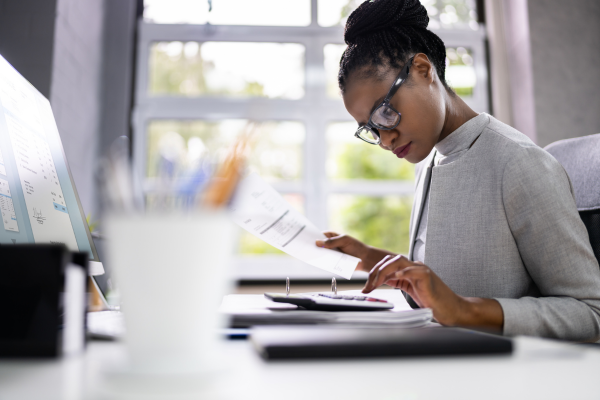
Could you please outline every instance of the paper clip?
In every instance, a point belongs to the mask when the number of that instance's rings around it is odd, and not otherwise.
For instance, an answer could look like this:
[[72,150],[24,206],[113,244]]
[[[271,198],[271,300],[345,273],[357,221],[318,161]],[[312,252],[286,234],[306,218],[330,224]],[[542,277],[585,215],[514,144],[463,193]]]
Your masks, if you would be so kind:
[[289,296],[290,292],[290,280],[288,276],[286,279],[286,296]]
[[337,284],[336,279],[334,276],[332,279],[332,284],[331,289],[335,296],[336,294],[337,296]]

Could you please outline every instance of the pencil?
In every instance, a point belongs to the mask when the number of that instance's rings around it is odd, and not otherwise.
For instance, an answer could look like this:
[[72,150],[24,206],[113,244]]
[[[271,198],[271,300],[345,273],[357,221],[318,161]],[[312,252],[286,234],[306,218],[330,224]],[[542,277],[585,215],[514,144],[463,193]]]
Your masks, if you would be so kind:
[[246,128],[239,141],[235,143],[225,160],[218,170],[208,187],[203,202],[205,206],[213,208],[219,208],[224,206],[228,203],[236,188],[241,176],[241,173],[245,164],[247,151],[252,134],[256,128],[256,124],[250,123]]

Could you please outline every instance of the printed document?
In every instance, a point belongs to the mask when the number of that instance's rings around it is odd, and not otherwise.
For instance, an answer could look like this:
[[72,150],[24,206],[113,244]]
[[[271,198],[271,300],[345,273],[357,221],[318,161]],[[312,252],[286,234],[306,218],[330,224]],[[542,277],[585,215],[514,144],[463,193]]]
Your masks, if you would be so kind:
[[333,250],[321,248],[315,245],[315,240],[327,238],[318,228],[286,202],[279,193],[256,174],[252,173],[240,181],[235,194],[231,208],[233,220],[245,230],[280,250],[308,264],[348,279],[350,279],[360,259]]

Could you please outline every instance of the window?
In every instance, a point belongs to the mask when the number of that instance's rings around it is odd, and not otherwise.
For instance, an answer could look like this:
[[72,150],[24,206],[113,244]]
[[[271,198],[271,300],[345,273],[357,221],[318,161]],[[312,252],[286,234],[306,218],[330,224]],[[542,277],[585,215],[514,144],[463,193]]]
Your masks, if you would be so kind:
[[311,20],[310,7],[310,0],[227,0],[215,0],[211,6],[206,0],[144,0],[144,22],[162,24],[200,24],[227,25],[264,26],[308,26]]
[[195,41],[189,42],[172,41],[152,43],[150,52],[148,92],[154,96],[184,96],[188,97],[209,96],[256,97],[299,99],[304,96],[304,46],[294,43],[208,42],[200,43]]
[[[145,0],[144,20],[139,25],[139,36],[134,121],[134,161],[138,170],[144,172],[144,188],[148,204],[155,201],[161,174],[177,171],[184,179],[202,167],[203,154],[224,151],[244,130],[255,129],[257,139],[249,162],[250,167],[270,182],[295,207],[319,227],[348,233],[372,245],[400,252],[408,252],[408,227],[412,203],[414,172],[412,165],[352,137],[357,125],[343,107],[337,84],[338,63],[345,46],[343,42],[343,25],[347,17],[361,2],[354,0],[213,0],[213,11],[208,11],[208,0]],[[484,50],[484,30],[477,24],[474,2],[469,0],[423,0],[431,19],[430,26],[447,44],[447,79],[456,92],[476,111],[488,111],[487,75]],[[326,278],[330,276],[314,268],[305,266],[250,235],[241,232],[238,248],[237,275],[239,279]]]

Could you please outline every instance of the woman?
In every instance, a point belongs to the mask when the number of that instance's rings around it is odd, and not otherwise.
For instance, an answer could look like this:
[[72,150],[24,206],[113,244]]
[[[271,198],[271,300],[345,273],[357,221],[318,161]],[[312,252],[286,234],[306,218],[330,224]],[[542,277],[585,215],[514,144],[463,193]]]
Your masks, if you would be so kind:
[[418,306],[431,308],[436,320],[444,325],[475,327],[500,330],[506,335],[534,335],[578,341],[597,341],[600,337],[600,270],[591,248],[586,230],[577,212],[568,176],[557,161],[519,132],[484,113],[478,114],[454,93],[445,80],[445,46],[439,37],[426,29],[429,20],[425,9],[417,0],[371,0],[365,2],[350,15],[345,30],[346,49],[340,62],[339,83],[346,109],[360,125],[355,135],[417,165],[415,200],[411,217],[411,243],[408,257],[371,247],[351,237],[328,232],[326,241],[317,241],[318,246],[339,250],[362,259],[357,269],[370,272],[363,292],[367,293],[384,284],[403,289]]

